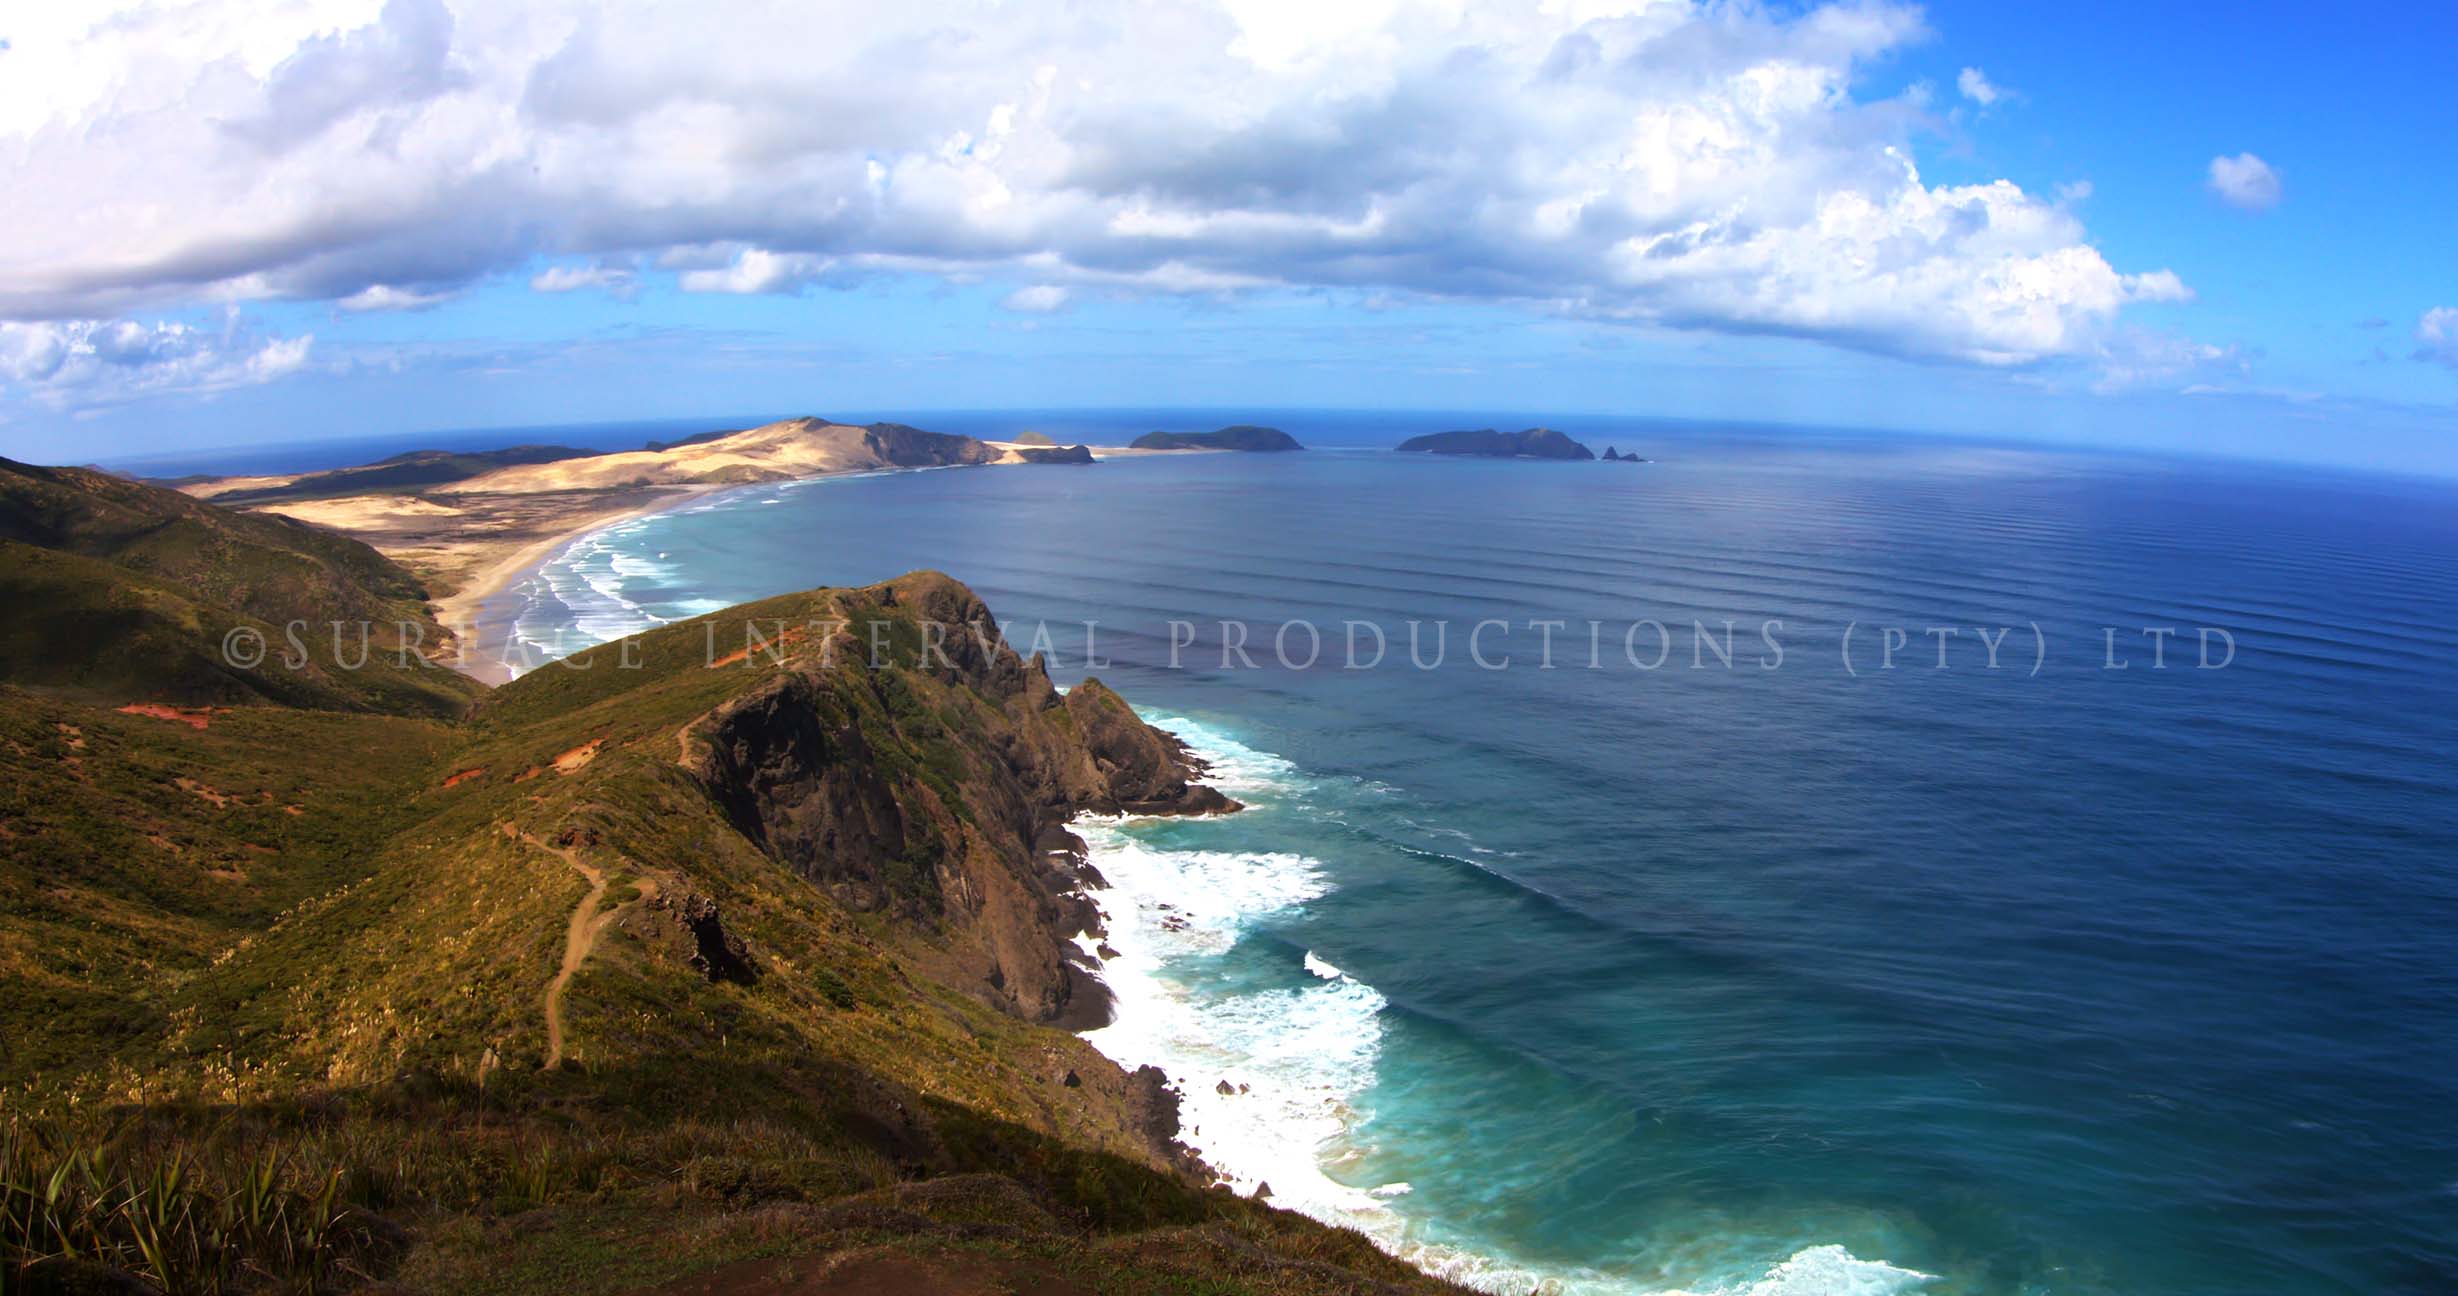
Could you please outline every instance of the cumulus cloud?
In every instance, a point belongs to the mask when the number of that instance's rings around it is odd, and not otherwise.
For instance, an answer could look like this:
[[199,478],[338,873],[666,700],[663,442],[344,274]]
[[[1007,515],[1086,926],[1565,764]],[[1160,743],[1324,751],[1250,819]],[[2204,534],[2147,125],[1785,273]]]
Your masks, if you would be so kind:
[[2458,368],[2458,307],[2436,307],[2426,311],[2421,317],[2416,328],[2417,349],[2415,358]]
[[[877,271],[1013,277],[1044,287],[1185,293],[1280,285],[1517,301],[1569,315],[1809,337],[1888,353],[1999,364],[2093,354],[2127,304],[2184,295],[2173,274],[2112,267],[2065,206],[2007,183],[1931,186],[1911,161],[1918,104],[1856,95],[1865,71],[1925,34],[1916,8],[1871,0],[1786,12],[1689,0],[1271,5],[1242,0],[1155,6],[1122,0],[1025,7],[947,0],[832,7],[404,0],[270,8],[254,15],[133,0],[128,10],[36,29],[12,59],[25,78],[0,90],[0,151],[13,180],[0,199],[0,318],[94,318],[148,306],[268,297],[350,301],[381,289],[429,294],[554,260],[647,262],[691,292],[779,293]],[[2005,93],[1972,68],[1959,84],[1977,102]],[[579,288],[581,271],[545,270],[539,291]]]
[[1993,106],[2001,100],[2012,96],[2010,92],[1991,82],[1982,70],[1976,67],[1964,67],[1957,77],[1957,88],[1962,96],[1983,107]]
[[554,265],[542,270],[529,280],[531,290],[544,293],[564,293],[596,288],[620,295],[629,294],[636,286],[636,273],[628,267],[602,265]]
[[230,320],[218,331],[174,321],[146,323],[124,319],[34,322],[0,321],[0,389],[12,388],[54,408],[110,405],[158,393],[207,394],[281,378],[302,368],[307,361],[314,335],[266,338]]
[[1066,303],[1070,295],[1067,289],[1055,285],[1038,284],[1021,288],[1007,295],[1002,303],[1007,309],[1024,312],[1048,312],[1057,310]]
[[449,291],[428,292],[379,283],[370,285],[338,300],[335,305],[346,311],[357,312],[420,310],[440,304],[453,296]]
[[2275,206],[2282,198],[2282,182],[2271,166],[2258,156],[2248,152],[2231,157],[2214,157],[2209,165],[2208,184],[2212,191],[2229,204],[2248,211],[2263,211]]
[[[679,285],[687,292],[746,294],[794,292],[825,279],[837,265],[831,257],[811,253],[779,252],[757,247],[739,249],[728,262],[715,266],[683,269],[678,278]],[[683,259],[670,259],[669,265],[680,263]]]

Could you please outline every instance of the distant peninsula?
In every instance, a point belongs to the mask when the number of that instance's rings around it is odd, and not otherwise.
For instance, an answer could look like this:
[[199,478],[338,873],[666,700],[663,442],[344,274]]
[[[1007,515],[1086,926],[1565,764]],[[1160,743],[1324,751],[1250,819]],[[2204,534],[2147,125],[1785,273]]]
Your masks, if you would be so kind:
[[1411,438],[1397,447],[1398,451],[1496,458],[1527,458],[1584,461],[1597,457],[1585,446],[1553,428],[1533,428],[1514,433],[1506,433],[1488,428],[1444,432]]
[[1279,452],[1303,450],[1304,446],[1280,429],[1248,425],[1236,425],[1210,432],[1192,433],[1151,432],[1134,440],[1128,448],[1140,450],[1224,450],[1250,452]]

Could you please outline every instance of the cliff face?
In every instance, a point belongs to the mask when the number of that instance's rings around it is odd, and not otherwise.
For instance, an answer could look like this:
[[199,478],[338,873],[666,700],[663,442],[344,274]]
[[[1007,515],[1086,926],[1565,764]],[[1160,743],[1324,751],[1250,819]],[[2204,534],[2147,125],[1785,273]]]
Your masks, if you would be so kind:
[[[1215,813],[1237,808],[1218,792],[1193,782],[1200,766],[1175,739],[1144,724],[1118,696],[1094,680],[1058,694],[1038,659],[1024,662],[999,639],[988,608],[956,582],[926,574],[843,595],[838,612],[847,625],[801,645],[785,665],[693,726],[687,763],[744,836],[856,912],[885,912],[927,924],[946,939],[953,977],[1029,1020],[1048,1021],[1067,1013],[1084,979],[1068,972],[1063,943],[1094,920],[1062,825],[1076,812]],[[910,667],[881,669],[874,664],[878,643]],[[852,625],[887,627],[885,636],[857,636]]]
[[874,423],[863,428],[863,444],[886,465],[911,467],[993,463],[999,459],[1000,452],[978,439],[967,436],[929,432],[906,425],[890,423]]

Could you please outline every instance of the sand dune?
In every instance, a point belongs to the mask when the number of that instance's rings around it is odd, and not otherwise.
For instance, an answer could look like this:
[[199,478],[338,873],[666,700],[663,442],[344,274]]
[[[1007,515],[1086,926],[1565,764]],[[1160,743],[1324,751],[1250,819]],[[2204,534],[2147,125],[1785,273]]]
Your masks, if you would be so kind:
[[[455,484],[453,492],[515,494],[654,485],[725,484],[792,479],[823,474],[894,466],[911,461],[873,429],[804,418],[784,421],[693,444],[505,468]],[[950,437],[941,452],[949,462],[995,462],[997,456],[977,440]]]
[[404,495],[383,495],[283,502],[256,510],[290,517],[347,532],[389,529],[403,524],[463,514],[464,510],[419,497]]
[[[491,661],[507,627],[484,615],[489,597],[580,534],[726,486],[890,468],[1027,462],[1018,443],[991,442],[888,424],[856,426],[800,417],[688,444],[509,466],[429,487],[254,505],[254,511],[278,513],[357,536],[409,567],[429,584],[438,618],[471,648],[461,667],[490,681],[503,678]],[[291,478],[244,477],[189,484],[181,489],[200,498],[285,484]],[[1101,447],[1097,458],[1203,451],[1150,451]]]

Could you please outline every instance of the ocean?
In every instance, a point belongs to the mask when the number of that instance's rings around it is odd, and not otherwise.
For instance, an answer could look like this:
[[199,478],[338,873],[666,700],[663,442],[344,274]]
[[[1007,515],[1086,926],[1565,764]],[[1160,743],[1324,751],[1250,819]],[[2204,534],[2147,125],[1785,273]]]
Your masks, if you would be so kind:
[[[1161,1064],[1185,1090],[1189,1138],[1235,1181],[1489,1291],[2196,1295],[2448,1292],[2458,1276],[2458,489],[2446,483],[1853,433],[1506,416],[1277,413],[1311,451],[895,473],[743,488],[578,541],[517,591],[522,635],[554,652],[780,591],[940,568],[973,586],[1025,647],[1042,636],[1062,683],[1094,673],[1206,754],[1249,812],[1220,819],[1089,821],[1121,1016],[1092,1039],[1121,1062]],[[1542,423],[1654,460],[1642,465],[1434,460],[1371,448],[1444,427]],[[986,436],[1038,425],[1063,441],[1209,423],[1158,414],[908,419]]]

